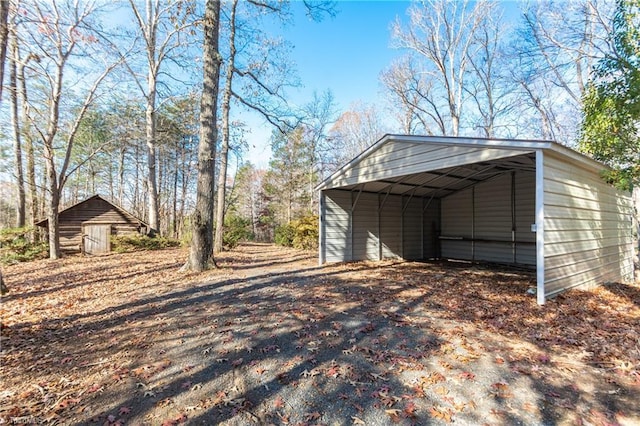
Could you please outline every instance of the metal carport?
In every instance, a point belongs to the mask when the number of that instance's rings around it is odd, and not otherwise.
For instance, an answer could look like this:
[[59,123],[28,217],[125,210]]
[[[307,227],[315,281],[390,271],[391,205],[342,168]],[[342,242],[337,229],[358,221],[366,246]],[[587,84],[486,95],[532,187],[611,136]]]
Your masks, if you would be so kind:
[[630,279],[632,272],[631,200],[629,194],[618,191],[601,180],[599,173],[606,166],[561,145],[546,141],[387,135],[316,187],[320,192],[320,263],[340,261],[375,260],[392,257],[410,260],[443,258],[525,265],[537,269],[537,299],[539,303],[567,288]]

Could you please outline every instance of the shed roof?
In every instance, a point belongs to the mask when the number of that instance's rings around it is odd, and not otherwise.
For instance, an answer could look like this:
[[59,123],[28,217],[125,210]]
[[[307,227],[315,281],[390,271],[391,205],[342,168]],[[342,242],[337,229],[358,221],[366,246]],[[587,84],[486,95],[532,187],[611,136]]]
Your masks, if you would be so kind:
[[539,150],[552,151],[571,162],[578,163],[590,169],[601,170],[608,167],[580,153],[552,141],[432,136],[398,135],[387,134],[377,142],[334,173],[316,187],[317,190],[335,188],[392,194],[407,194],[426,197],[443,197],[514,170],[526,170],[535,171],[535,152]]
[[[59,216],[62,217],[65,213],[70,212],[77,209],[81,206],[93,200],[100,200],[110,205],[124,216],[133,222],[137,222],[141,225],[148,227],[150,226],[147,223],[140,219],[135,216],[123,208],[107,200],[98,194],[96,194],[67,208],[64,209],[59,212]],[[36,226],[44,227],[48,227],[48,219],[46,218],[35,223]]]

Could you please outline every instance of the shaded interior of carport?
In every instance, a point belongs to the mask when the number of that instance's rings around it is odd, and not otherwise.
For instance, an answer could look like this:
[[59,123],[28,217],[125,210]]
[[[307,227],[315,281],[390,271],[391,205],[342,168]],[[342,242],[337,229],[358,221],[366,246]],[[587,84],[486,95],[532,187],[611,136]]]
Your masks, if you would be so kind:
[[[467,163],[399,175],[385,171],[393,168],[392,164],[379,164],[379,169],[369,175],[388,175],[374,180],[349,183],[349,179],[342,180],[346,184],[321,190],[320,262],[324,262],[392,258],[415,260],[442,258],[492,262],[536,267],[536,235],[532,227],[535,222],[536,160],[535,152],[506,152],[504,157],[482,161],[481,156],[466,152]],[[366,179],[361,169],[356,180]],[[403,169],[413,170],[410,165]]]

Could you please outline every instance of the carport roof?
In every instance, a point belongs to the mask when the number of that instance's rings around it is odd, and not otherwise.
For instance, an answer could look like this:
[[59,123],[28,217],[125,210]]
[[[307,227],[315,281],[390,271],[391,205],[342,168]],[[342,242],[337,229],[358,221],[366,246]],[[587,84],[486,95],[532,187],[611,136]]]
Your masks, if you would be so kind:
[[318,190],[337,189],[390,194],[405,194],[415,196],[441,198],[479,183],[516,170],[535,171],[535,151],[551,150],[565,157],[568,161],[581,163],[585,166],[599,170],[607,167],[567,147],[549,141],[447,137],[396,135],[385,135],[383,138],[338,170],[315,188]]

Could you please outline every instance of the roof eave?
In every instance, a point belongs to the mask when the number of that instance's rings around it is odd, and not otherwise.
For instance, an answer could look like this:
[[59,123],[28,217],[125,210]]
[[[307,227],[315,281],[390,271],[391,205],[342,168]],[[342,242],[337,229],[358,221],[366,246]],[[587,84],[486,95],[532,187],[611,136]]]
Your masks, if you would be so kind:
[[375,151],[390,141],[396,141],[408,143],[423,144],[427,143],[434,144],[452,145],[461,146],[478,146],[508,148],[516,150],[527,151],[552,148],[556,143],[551,141],[527,139],[517,139],[481,138],[465,137],[410,135],[392,134],[385,134],[382,138],[335,172],[314,188],[316,192],[331,187],[331,182],[347,171]]

